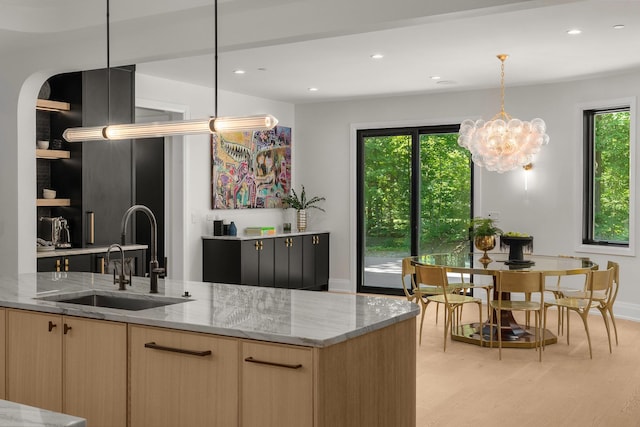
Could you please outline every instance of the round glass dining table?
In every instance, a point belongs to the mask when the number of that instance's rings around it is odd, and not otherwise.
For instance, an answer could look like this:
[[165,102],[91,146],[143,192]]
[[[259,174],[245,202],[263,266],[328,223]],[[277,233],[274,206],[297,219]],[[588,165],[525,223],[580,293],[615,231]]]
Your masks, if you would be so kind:
[[[591,270],[598,269],[598,265],[587,258],[571,257],[567,256],[525,255],[523,261],[509,261],[507,253],[488,253],[490,261],[481,260],[483,253],[439,253],[437,254],[427,254],[413,257],[412,262],[416,265],[428,265],[445,267],[448,272],[459,273],[466,275],[484,275],[493,276],[493,281],[495,286],[495,277],[499,271],[510,270],[535,271],[541,271],[547,276],[558,276],[586,274]],[[503,347],[521,347],[530,348],[535,346],[533,327],[523,327],[514,319],[511,312],[503,311],[501,315]],[[491,327],[496,328],[496,313],[492,312],[490,317],[481,325],[477,323],[457,325],[452,333],[453,340],[487,346],[498,345],[489,341]],[[545,344],[552,344],[557,342],[557,337],[548,330],[543,330]],[[497,297],[494,285],[494,299]],[[493,340],[497,341],[496,333]]]

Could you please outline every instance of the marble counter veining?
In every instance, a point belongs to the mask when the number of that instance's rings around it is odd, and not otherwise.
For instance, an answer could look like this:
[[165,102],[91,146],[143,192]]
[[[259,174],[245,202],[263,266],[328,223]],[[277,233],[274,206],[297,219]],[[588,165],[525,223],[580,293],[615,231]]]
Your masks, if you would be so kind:
[[[133,286],[118,292],[112,276],[91,273],[69,272],[48,272],[21,275],[17,278],[0,278],[0,306],[123,322],[281,343],[317,347],[326,347],[417,316],[420,310],[418,306],[403,299],[321,292],[210,283],[164,279],[159,280],[159,294],[149,294],[149,278],[133,277]],[[119,295],[132,295],[152,299],[156,296],[183,298],[185,302],[137,311],[87,306],[37,299],[42,297],[53,298],[59,294],[92,290],[110,291]],[[183,297],[186,291],[190,297]]]
[[[62,248],[51,251],[37,252],[37,258],[43,258],[63,256],[68,256],[89,254],[98,253],[107,253],[109,246],[95,246],[97,247],[75,248]],[[146,249],[149,247],[146,245],[138,245],[133,244],[122,246],[124,251],[133,250]]]
[[319,230],[300,232],[281,233],[281,232],[274,234],[274,235],[256,236],[251,235],[251,236],[246,235],[239,230],[237,236],[221,235],[223,236],[206,235],[200,236],[204,240],[251,240],[271,238],[286,237],[309,235],[313,235],[329,233],[329,231],[323,230]]
[[86,427],[86,420],[82,418],[54,412],[38,408],[4,400],[0,400],[0,427]]

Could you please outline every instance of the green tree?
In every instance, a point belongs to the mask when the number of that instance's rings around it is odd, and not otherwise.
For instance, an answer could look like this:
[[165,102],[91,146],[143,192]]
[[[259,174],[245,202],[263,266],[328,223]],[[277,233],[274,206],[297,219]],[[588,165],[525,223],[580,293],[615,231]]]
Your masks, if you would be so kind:
[[595,119],[595,133],[594,202],[594,239],[621,242],[629,242],[629,187],[630,113],[625,111],[596,114]]

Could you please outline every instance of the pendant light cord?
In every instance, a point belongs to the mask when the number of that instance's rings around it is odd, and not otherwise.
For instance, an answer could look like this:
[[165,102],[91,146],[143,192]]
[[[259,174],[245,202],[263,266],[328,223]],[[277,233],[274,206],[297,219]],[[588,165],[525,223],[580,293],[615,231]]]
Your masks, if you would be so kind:
[[107,22],[106,30],[107,38],[107,125],[111,125],[111,116],[110,105],[111,101],[110,96],[111,71],[110,62],[110,0],[106,0],[107,6],[106,14]]
[[505,94],[504,77],[505,61],[509,56],[505,54],[500,54],[496,56],[501,62],[501,109],[499,115],[501,117],[504,119],[508,119],[509,117],[505,110]]
[[214,35],[215,40],[214,47],[214,94],[215,98],[214,103],[214,118],[218,118],[218,0],[214,0],[214,22],[215,26]]

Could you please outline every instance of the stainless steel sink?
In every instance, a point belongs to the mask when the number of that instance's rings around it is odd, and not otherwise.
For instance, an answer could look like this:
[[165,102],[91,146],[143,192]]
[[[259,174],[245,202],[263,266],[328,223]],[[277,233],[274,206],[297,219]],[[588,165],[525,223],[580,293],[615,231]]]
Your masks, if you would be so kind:
[[89,306],[110,308],[133,311],[137,311],[192,301],[188,299],[155,296],[125,293],[118,293],[103,291],[92,290],[90,291],[84,291],[40,297],[38,299],[55,302]]

